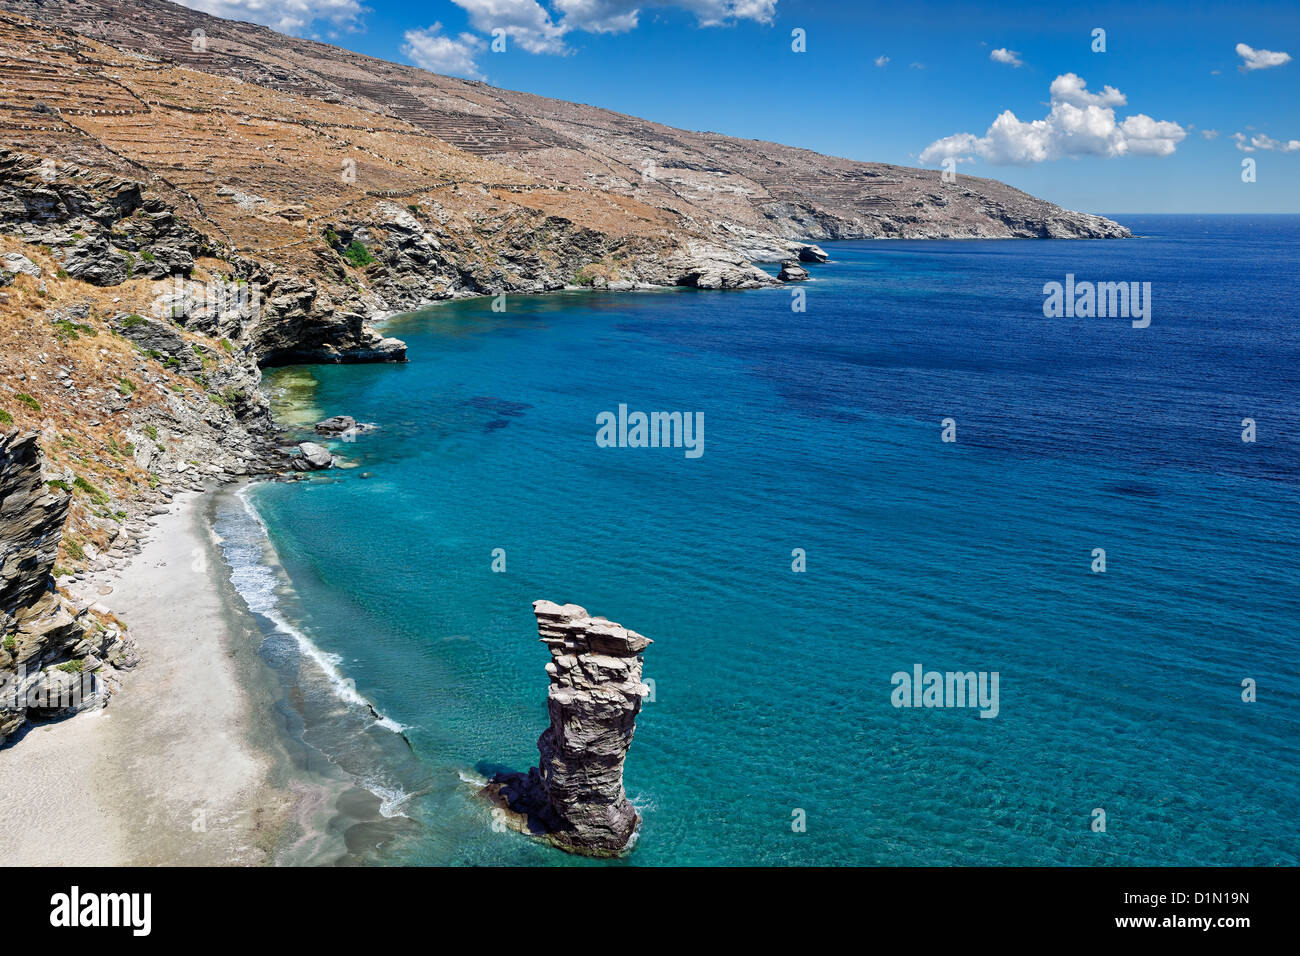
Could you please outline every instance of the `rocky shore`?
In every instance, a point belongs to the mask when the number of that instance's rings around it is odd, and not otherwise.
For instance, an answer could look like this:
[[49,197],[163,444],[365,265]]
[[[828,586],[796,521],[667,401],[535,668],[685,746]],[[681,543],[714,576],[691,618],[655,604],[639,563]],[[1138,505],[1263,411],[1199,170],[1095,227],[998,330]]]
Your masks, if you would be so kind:
[[303,779],[281,748],[272,712],[263,703],[275,693],[256,654],[261,635],[239,609],[223,576],[210,570],[218,560],[210,536],[208,513],[211,495],[180,491],[166,514],[149,518],[123,568],[89,573],[85,582],[65,586],[60,599],[72,616],[88,591],[130,627],[122,641],[139,649],[139,660],[128,675],[119,674],[109,655],[94,672],[115,690],[109,707],[92,706],[71,719],[43,718],[20,728],[0,752],[0,855],[8,865],[67,866],[256,865],[273,862],[284,838],[295,839],[312,821],[299,819],[298,805],[321,805],[317,781]]

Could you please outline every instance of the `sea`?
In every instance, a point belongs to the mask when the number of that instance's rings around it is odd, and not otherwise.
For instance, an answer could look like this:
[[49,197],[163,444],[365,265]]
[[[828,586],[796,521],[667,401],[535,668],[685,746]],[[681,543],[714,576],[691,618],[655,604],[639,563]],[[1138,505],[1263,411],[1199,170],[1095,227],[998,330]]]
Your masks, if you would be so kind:
[[[830,243],[807,283],[750,291],[575,292],[452,301],[388,320],[383,332],[408,342],[409,364],[292,367],[266,373],[281,418],[300,441],[317,419],[345,413],[376,428],[330,445],[343,466],[299,481],[258,483],[221,498],[214,522],[233,585],[263,628],[262,658],[280,676],[279,723],[316,765],[353,786],[326,814],[335,839],[318,863],[615,866],[1297,865],[1300,807],[1300,216],[1116,215],[1137,237],[1121,241],[849,241]],[[652,638],[643,665],[649,687],[625,767],[625,786],[643,821],[625,857],[598,861],[571,856],[501,826],[477,790],[494,771],[532,767],[546,722],[547,660],[530,607],[536,599],[575,603]],[[1122,315],[1045,315],[1045,285],[1070,282],[1149,283],[1149,325]],[[678,412],[702,426],[696,446],[599,439],[601,415]],[[917,675],[977,674],[993,702],[911,691]]]

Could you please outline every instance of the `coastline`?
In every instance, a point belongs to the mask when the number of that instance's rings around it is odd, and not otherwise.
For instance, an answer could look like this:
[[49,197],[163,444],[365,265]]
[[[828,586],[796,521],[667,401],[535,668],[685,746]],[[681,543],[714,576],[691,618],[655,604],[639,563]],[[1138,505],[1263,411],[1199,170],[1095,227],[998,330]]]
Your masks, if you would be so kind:
[[[208,511],[214,495],[208,491],[178,494],[171,511],[159,517],[140,553],[110,579],[112,593],[92,597],[126,621],[142,658],[116,690],[106,708],[50,723],[34,725],[0,753],[0,778],[24,782],[0,791],[0,845],[8,865],[255,865],[273,862],[276,848],[294,827],[294,805],[309,804],[289,772],[288,754],[276,745],[270,715],[257,699],[273,692],[257,651],[260,638],[254,623],[232,598],[209,530]],[[76,596],[86,600],[105,579],[101,574],[79,587]]]

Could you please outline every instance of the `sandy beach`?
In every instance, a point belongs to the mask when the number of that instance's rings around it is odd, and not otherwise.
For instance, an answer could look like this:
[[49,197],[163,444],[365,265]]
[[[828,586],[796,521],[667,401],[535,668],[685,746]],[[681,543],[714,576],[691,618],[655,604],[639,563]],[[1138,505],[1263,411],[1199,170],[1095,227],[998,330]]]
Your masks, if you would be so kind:
[[[13,745],[0,751],[0,861],[7,865],[255,865],[268,862],[295,801],[268,727],[271,693],[256,653],[260,637],[253,622],[233,605],[205,516],[208,495],[179,494],[170,513],[159,517],[143,550],[114,579],[101,575],[78,595],[103,603],[128,625],[142,661],[126,675],[106,708],[53,723],[33,726]],[[108,596],[97,593],[105,579],[114,586]]]

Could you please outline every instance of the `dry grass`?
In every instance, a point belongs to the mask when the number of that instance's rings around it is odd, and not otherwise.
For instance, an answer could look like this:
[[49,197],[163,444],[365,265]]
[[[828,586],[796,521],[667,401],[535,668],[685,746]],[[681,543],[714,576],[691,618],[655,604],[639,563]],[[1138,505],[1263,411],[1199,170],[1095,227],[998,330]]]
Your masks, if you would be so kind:
[[[69,569],[85,563],[79,552],[87,540],[102,549],[109,541],[103,521],[120,521],[158,481],[133,461],[133,445],[125,433],[132,425],[132,411],[178,399],[196,404],[209,402],[193,380],[172,372],[111,330],[107,319],[120,312],[148,315],[157,286],[148,279],[130,280],[116,287],[101,288],[57,275],[58,263],[40,248],[0,236],[0,252],[19,252],[43,268],[42,279],[20,274],[0,295],[0,413],[0,427],[38,432],[49,472],[68,474],[62,481],[74,498],[58,565]],[[87,305],[90,317],[53,322],[55,315],[70,307]],[[187,333],[187,337],[220,354],[217,343]]]

